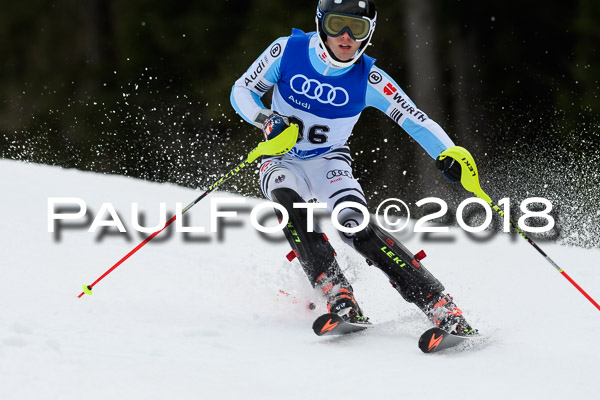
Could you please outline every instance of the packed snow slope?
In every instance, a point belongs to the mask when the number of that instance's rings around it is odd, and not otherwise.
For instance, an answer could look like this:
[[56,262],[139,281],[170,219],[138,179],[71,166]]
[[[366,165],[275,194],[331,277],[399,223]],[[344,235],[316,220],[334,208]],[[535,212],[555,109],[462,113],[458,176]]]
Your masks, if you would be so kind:
[[[91,296],[77,297],[84,283],[90,284],[141,241],[141,235],[133,229],[131,205],[136,202],[145,217],[142,226],[159,224],[159,203],[165,201],[169,216],[178,201],[186,205],[202,193],[171,185],[0,160],[2,255],[0,259],[0,399],[368,399],[597,399],[600,313],[521,238],[501,235],[477,242],[457,228],[437,237],[403,233],[396,236],[412,250],[426,249],[425,264],[444,284],[468,318],[487,338],[467,351],[449,351],[425,356],[417,347],[417,338],[430,324],[414,306],[403,301],[380,272],[343,245],[326,219],[323,225],[339,255],[340,262],[353,284],[358,302],[377,325],[373,330],[339,338],[315,337],[310,324],[325,307],[304,276],[297,261],[287,262],[288,246],[280,232],[266,241],[250,224],[250,209],[263,200],[253,199],[235,207],[239,215],[220,228],[220,234],[210,233],[211,198],[243,199],[238,195],[215,192],[191,209],[186,226],[205,227],[206,233],[180,233],[165,231],[100,282]],[[600,298],[599,251],[541,243],[541,247],[596,299]],[[62,223],[70,228],[48,233],[48,201],[55,197],[80,198],[87,204],[87,216]],[[109,213],[99,214],[103,203],[111,203],[128,234],[87,232],[94,219],[114,222]],[[304,307],[308,299],[319,303],[315,312]]]

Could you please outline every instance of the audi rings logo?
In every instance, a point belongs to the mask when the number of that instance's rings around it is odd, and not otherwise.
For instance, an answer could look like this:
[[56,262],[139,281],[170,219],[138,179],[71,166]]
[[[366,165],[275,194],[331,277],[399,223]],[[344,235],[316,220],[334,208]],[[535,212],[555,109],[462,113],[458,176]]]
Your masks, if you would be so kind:
[[331,179],[340,176],[338,177],[345,176],[351,178],[352,178],[350,171],[346,170],[329,170],[326,175],[327,179]]
[[291,89],[296,93],[305,96],[310,99],[317,100],[321,103],[339,107],[346,105],[349,101],[349,94],[343,87],[335,87],[326,83],[322,83],[315,79],[310,79],[300,73],[291,78],[290,85]]

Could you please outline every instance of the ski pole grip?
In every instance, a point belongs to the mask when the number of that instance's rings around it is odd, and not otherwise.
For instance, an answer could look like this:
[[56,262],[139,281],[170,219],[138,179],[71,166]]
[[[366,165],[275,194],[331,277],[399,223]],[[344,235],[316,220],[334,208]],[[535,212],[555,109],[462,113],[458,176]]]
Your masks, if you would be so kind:
[[477,167],[473,157],[465,148],[458,146],[454,146],[447,149],[440,154],[440,159],[442,160],[448,157],[452,158],[461,163],[461,183],[466,190],[473,193],[476,196],[482,199],[491,205],[493,200],[481,189],[478,174]]
[[299,132],[299,126],[293,123],[280,134],[273,139],[259,143],[259,145],[248,154],[247,162],[251,163],[261,156],[268,155],[282,155],[290,151],[296,143]]

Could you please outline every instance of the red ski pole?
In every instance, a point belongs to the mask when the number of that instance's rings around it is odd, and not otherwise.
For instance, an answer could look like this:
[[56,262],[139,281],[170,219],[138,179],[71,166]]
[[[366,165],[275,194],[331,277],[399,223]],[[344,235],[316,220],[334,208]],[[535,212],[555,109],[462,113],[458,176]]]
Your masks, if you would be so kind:
[[[488,203],[499,215],[504,216],[504,213],[500,207],[493,203],[490,197],[481,189],[478,176],[477,168],[474,160],[470,153],[465,149],[459,146],[455,146],[449,148],[443,152],[440,157],[442,159],[449,156],[462,163],[461,182],[463,186],[467,191],[471,192]],[[526,240],[561,274],[587,299],[600,311],[600,305],[585,291],[561,268],[532,240],[527,235],[517,224],[510,220],[510,225]]]
[[[281,155],[286,153],[293,147],[297,140],[299,128],[297,124],[291,124],[290,127],[274,138],[261,143],[249,153],[247,159],[239,164],[234,168],[211,185],[209,189],[184,208],[182,210],[182,215],[190,209],[224,182],[236,175],[244,168],[263,155]],[[135,253],[170,225],[176,220],[176,214],[159,230],[151,234],[111,267],[90,285],[83,284],[83,292],[78,295],[79,299],[85,294],[92,295],[92,288]]]

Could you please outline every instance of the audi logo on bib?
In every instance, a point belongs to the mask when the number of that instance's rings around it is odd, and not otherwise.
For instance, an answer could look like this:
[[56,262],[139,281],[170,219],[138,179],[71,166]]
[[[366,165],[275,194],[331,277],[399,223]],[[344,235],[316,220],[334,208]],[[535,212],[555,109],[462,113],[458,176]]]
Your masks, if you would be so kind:
[[310,99],[316,100],[324,104],[329,104],[333,106],[340,107],[346,105],[349,101],[349,94],[343,87],[335,87],[327,83],[322,83],[315,79],[310,79],[301,74],[294,75],[290,82],[290,86],[293,91],[298,94],[303,95]]

